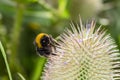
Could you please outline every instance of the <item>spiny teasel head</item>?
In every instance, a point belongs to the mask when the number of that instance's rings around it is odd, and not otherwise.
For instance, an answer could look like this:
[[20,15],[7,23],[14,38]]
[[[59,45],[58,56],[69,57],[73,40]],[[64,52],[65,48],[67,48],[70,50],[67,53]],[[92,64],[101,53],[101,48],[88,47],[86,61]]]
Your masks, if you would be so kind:
[[42,78],[44,80],[120,80],[120,54],[118,49],[117,49],[113,39],[111,38],[109,34],[106,34],[106,31],[102,30],[101,29],[100,27],[96,29],[95,28],[95,23],[93,20],[91,23],[84,25],[82,23],[80,19],[80,25],[77,25],[71,24],[71,29],[66,29],[64,33],[60,35],[60,37],[59,42],[58,40],[59,45],[57,45],[55,53],[58,55],[54,56],[56,55],[51,55],[48,59],[48,61],[46,65],[45,66],[44,72]]

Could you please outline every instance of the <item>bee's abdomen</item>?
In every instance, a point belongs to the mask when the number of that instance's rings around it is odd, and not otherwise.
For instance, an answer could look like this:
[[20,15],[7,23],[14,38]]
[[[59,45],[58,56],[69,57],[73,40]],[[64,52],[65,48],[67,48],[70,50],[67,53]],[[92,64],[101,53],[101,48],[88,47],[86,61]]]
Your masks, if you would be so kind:
[[38,51],[39,55],[44,56],[49,56],[51,53],[51,49],[41,48],[37,48],[37,53]]

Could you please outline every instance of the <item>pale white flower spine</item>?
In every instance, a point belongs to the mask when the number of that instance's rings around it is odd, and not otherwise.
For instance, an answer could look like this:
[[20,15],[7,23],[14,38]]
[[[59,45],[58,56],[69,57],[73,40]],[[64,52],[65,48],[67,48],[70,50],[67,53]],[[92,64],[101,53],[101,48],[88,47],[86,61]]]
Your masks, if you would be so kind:
[[57,56],[55,56],[51,55],[48,60],[48,63],[46,64],[44,72],[42,78],[44,80],[117,80],[115,79],[120,80],[120,54],[118,49],[114,42],[114,41],[109,34],[106,34],[106,31],[102,30],[101,29],[101,25],[98,29],[94,30],[96,26],[94,21],[84,27],[81,20],[80,21],[80,26],[79,23],[76,27],[72,22],[71,27],[71,31],[70,29],[66,29],[64,33],[60,35],[60,39],[58,42],[59,44],[56,50],[56,52]]

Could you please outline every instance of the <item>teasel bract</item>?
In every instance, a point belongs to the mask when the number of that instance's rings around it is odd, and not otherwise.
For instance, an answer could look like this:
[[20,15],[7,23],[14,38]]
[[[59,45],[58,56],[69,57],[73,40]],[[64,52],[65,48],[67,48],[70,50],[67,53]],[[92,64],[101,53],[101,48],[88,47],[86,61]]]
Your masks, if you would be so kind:
[[46,63],[42,77],[42,80],[120,80],[120,54],[114,41],[110,35],[111,34],[107,34],[106,31],[101,28],[101,26],[97,28],[96,27],[95,21],[90,21],[92,22],[85,24],[87,25],[83,25],[81,19],[80,20],[80,24],[77,25],[71,24],[71,29],[66,29],[64,33],[59,36],[60,37],[58,41],[58,44],[60,45],[56,45],[56,50],[53,52],[57,54],[58,55],[52,55],[48,57],[48,62]]

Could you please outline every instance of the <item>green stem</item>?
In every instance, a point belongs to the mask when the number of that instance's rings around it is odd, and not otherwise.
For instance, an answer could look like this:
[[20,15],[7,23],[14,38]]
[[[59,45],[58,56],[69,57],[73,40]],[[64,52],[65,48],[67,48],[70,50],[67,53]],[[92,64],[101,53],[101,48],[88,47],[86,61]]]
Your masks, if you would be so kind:
[[0,48],[5,62],[8,74],[10,80],[12,80],[12,77],[10,69],[8,64],[6,55],[5,51],[1,42],[0,43]]
[[43,0],[39,0],[39,4],[45,9],[52,12],[56,15],[57,15],[57,10],[52,7]]
[[61,14],[59,13],[59,9],[56,9],[51,6],[48,4],[43,0],[39,0],[39,2],[40,6],[41,6],[45,9],[51,12],[55,17],[56,18],[61,18]]
[[39,80],[42,75],[42,74],[44,67],[44,66],[46,62],[46,58],[40,57],[40,59],[38,61],[36,67],[35,65],[35,70],[34,70],[32,75],[31,80]]
[[20,4],[18,4],[17,7],[16,15],[15,16],[14,25],[12,31],[12,36],[11,34],[12,38],[12,41],[15,42],[16,46],[18,43],[18,42],[21,30],[22,22],[24,9],[24,5]]
[[17,56],[18,46],[20,39],[19,40],[22,26],[23,15],[24,11],[24,5],[19,3],[18,5],[17,3],[16,13],[14,23],[11,34],[10,48],[11,52],[10,59],[10,64],[11,62],[10,66],[13,68],[14,67],[13,71],[14,70],[16,73],[16,70],[21,72],[22,74],[23,72],[23,70],[20,64]]
[[67,10],[67,8],[68,0],[58,0],[58,4],[59,2],[58,6],[59,14],[60,14],[62,18],[69,18],[70,16]]

